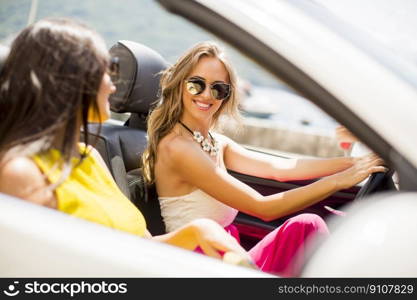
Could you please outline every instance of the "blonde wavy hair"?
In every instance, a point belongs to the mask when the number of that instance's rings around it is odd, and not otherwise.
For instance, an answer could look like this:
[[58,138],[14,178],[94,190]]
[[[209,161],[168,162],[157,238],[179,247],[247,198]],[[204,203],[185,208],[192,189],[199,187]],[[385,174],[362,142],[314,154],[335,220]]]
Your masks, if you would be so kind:
[[231,65],[226,58],[225,54],[219,46],[213,42],[202,42],[195,45],[179,58],[175,64],[163,71],[160,81],[161,89],[161,96],[156,106],[150,114],[147,123],[147,132],[148,144],[142,156],[143,173],[145,181],[148,185],[153,184],[155,180],[154,168],[157,160],[157,147],[162,138],[166,136],[174,127],[181,118],[183,111],[183,105],[182,98],[184,83],[186,79],[202,57],[212,57],[216,58],[223,63],[228,73],[231,87],[231,93],[229,99],[223,102],[219,109],[213,116],[212,128],[218,128],[220,116],[224,114],[239,122],[240,121],[239,104],[239,95],[237,83],[237,78]]

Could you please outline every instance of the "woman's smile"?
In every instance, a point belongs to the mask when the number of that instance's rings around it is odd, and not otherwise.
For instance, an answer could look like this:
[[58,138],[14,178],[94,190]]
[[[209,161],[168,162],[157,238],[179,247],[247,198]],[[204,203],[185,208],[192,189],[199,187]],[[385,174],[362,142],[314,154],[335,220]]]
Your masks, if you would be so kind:
[[207,103],[200,101],[196,100],[192,100],[195,105],[196,105],[198,109],[203,111],[207,111],[211,108],[213,104]]

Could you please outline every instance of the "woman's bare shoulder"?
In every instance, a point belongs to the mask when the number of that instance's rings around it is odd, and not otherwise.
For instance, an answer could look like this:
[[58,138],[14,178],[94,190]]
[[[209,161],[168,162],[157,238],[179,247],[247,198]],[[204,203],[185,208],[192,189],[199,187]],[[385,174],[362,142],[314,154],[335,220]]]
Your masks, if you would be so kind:
[[20,178],[36,176],[42,174],[38,167],[34,161],[28,157],[24,156],[13,157],[13,158],[1,161],[0,166],[0,178],[5,179],[2,177],[18,177]]
[[193,140],[184,136],[176,134],[177,133],[170,133],[170,134],[164,137],[160,142],[158,146],[158,151],[162,154],[172,155],[185,150],[196,145],[193,144],[196,144]]
[[7,160],[0,163],[0,191],[6,193],[14,195],[19,196],[19,192],[31,187],[38,188],[44,186],[48,186],[42,173],[38,167],[33,160],[28,157],[23,156],[19,156]]

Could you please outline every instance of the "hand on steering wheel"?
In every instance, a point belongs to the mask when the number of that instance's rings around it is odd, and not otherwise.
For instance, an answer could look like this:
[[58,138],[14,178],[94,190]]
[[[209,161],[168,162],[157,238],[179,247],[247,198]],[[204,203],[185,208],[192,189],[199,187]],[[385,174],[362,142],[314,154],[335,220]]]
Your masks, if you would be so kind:
[[386,172],[379,172],[371,174],[367,182],[364,184],[356,195],[355,200],[359,200],[362,199],[366,196],[380,191],[387,190],[391,190],[395,189],[395,185],[392,176],[394,172],[392,171],[394,170],[389,170]]
[[386,172],[388,169],[384,166],[384,161],[374,153],[372,153],[359,157],[353,158],[353,165],[349,168],[341,172],[331,175],[337,180],[338,189],[346,189],[351,187],[366,179],[370,174],[380,172]]

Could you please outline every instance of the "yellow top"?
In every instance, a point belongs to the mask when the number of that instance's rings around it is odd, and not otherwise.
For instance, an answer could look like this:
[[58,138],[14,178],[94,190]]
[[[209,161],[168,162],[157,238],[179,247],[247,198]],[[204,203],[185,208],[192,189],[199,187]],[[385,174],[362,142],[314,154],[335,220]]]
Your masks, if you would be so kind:
[[[73,168],[69,176],[55,190],[57,201],[57,208],[61,211],[77,217],[137,235],[144,236],[146,228],[146,223],[144,218],[140,211],[130,202],[120,190],[109,174],[97,160],[89,152],[80,165],[76,166],[79,159],[73,158],[71,162]],[[42,154],[38,154],[32,157],[35,162],[51,183],[57,182],[61,177],[61,169],[57,167],[60,160],[61,162],[61,152],[55,149],[52,149],[47,152]]]

